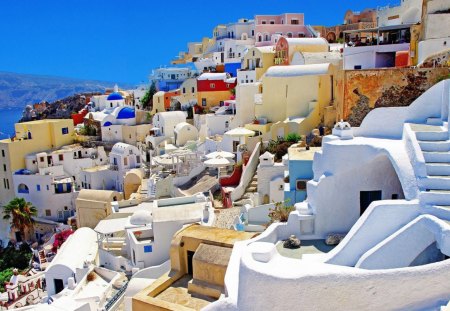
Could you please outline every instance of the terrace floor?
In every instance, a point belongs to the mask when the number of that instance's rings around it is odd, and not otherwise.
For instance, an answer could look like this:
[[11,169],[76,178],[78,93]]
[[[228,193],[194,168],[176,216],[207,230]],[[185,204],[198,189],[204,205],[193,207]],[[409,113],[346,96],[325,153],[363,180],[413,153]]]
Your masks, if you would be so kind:
[[288,249],[283,247],[283,241],[279,241],[276,245],[276,248],[279,254],[285,257],[297,259],[302,259],[303,255],[308,254],[320,254],[327,253],[332,250],[336,246],[330,246],[325,244],[325,240],[301,240],[301,244],[300,248],[296,249]]
[[178,280],[174,283],[168,288],[158,295],[156,298],[172,303],[196,310],[200,310],[216,300],[212,298],[188,292],[188,282],[193,278],[189,275],[185,275],[185,276]]

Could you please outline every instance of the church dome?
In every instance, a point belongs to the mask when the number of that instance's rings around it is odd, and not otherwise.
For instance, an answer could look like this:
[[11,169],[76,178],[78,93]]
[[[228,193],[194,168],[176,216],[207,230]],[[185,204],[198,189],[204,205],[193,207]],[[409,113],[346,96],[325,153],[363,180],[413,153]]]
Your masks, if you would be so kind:
[[152,214],[150,211],[143,210],[139,210],[135,212],[134,212],[132,216],[130,218],[130,222],[132,225],[141,226],[143,226],[152,223],[153,219]]
[[107,100],[111,100],[109,101],[116,100],[123,100],[123,96],[119,93],[118,92],[114,92],[114,93],[109,94],[107,98]]
[[128,107],[124,107],[118,112],[117,117],[117,119],[130,119],[135,118],[135,110],[132,108]]

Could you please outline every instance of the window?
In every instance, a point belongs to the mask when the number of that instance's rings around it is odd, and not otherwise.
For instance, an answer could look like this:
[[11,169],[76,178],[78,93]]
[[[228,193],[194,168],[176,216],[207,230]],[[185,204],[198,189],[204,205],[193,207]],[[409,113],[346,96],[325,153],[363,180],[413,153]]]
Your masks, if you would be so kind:
[[296,190],[301,191],[306,191],[306,188],[307,180],[303,179],[297,179],[296,182]]
[[62,134],[65,135],[69,133],[68,127],[64,127],[63,129],[62,127]]
[[186,89],[184,87],[183,89],[183,94],[187,93],[186,92]]
[[3,180],[4,184],[4,188],[7,189],[6,183],[6,179],[4,178]]
[[45,216],[47,217],[51,217],[51,210],[50,209],[46,209],[45,212]]
[[226,121],[225,124],[225,128],[228,129],[229,127],[229,121]]
[[152,251],[152,245],[145,245],[144,248],[144,253],[151,253]]
[[124,159],[124,165],[127,166],[128,164],[128,159],[126,156]]
[[9,179],[6,179],[7,190],[8,189],[10,189]]
[[294,35],[290,32],[288,32],[287,35],[288,38],[292,38],[293,36]]
[[291,24],[296,25],[300,24],[299,23],[299,20],[297,19],[291,19]]
[[266,24],[266,21],[264,20],[260,23],[262,24]]
[[46,185],[46,190],[49,191],[50,190],[49,185]]
[[2,157],[5,157],[5,150],[2,149]]
[[63,161],[64,159],[64,155],[63,154],[59,154],[58,159],[59,157],[59,161]]
[[6,172],[7,171],[6,164],[3,164],[3,170]]
[[45,160],[45,158],[44,157],[40,157],[39,160],[40,162],[44,162]]
[[210,83],[210,87],[211,89],[215,89],[215,83]]
[[270,40],[270,39],[268,34],[265,34],[265,39],[263,40],[268,41]]
[[254,35],[254,31],[253,29],[251,33],[252,35],[253,37]]
[[193,92],[191,93],[195,93],[195,87],[192,87],[191,91]]
[[140,163],[140,156],[136,156],[136,162],[139,163]]
[[22,183],[20,185],[19,183],[18,189],[18,193],[22,193],[27,194],[29,193],[29,189],[28,186]]
[[39,193],[41,190],[41,188],[39,184],[37,186],[36,184],[36,189]]
[[270,24],[274,25],[272,24],[275,24],[275,22],[276,21],[272,20],[271,19]]

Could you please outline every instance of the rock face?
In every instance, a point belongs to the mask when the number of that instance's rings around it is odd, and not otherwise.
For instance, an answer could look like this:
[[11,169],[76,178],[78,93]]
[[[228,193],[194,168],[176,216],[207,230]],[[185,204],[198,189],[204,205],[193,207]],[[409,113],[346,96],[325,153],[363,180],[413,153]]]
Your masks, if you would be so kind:
[[359,126],[364,118],[372,109],[382,107],[401,107],[408,106],[423,93],[443,78],[448,77],[450,71],[450,67],[441,67],[439,68],[399,68],[356,70],[351,70],[345,71],[344,78],[342,112],[342,119],[346,120],[353,126]]
[[331,246],[337,245],[344,239],[345,235],[345,234],[336,233],[332,233],[327,235],[325,242],[328,245],[333,245]]
[[288,239],[284,241],[283,246],[285,248],[292,249],[296,249],[300,247],[301,243],[301,242],[295,235],[291,235]]

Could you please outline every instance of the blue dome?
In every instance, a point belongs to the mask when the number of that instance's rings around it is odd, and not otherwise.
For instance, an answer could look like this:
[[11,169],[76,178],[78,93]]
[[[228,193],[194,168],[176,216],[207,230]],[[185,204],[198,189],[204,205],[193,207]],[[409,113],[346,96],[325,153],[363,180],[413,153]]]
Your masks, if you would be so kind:
[[110,126],[113,124],[109,121],[108,121],[106,122],[105,122],[103,126],[106,127]]
[[117,115],[117,119],[128,119],[135,118],[135,110],[133,108],[127,107],[125,107],[121,109]]
[[112,93],[107,97],[107,100],[123,100],[123,98],[121,94],[116,92]]

